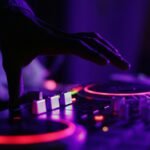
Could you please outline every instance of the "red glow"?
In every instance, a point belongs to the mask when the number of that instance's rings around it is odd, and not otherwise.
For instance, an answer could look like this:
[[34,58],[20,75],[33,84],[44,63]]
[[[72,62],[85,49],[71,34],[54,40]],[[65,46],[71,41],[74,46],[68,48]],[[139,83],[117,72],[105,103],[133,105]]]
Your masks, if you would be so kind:
[[72,98],[72,101],[73,103],[77,101],[77,99],[76,98]]
[[61,120],[62,121],[58,121],[60,122],[67,125],[69,127],[65,129],[60,131],[49,133],[33,135],[14,135],[10,136],[6,135],[0,135],[0,144],[3,145],[14,145],[31,144],[35,144],[47,142],[53,142],[57,140],[59,140],[72,135],[75,131],[76,128],[74,124],[70,122]]
[[102,115],[96,115],[95,117],[94,115],[94,120],[97,121],[103,121],[104,120],[104,116]]
[[114,93],[100,92],[94,91],[90,89],[90,88],[94,86],[93,84],[91,85],[89,85],[84,88],[84,91],[90,94],[92,94],[102,96],[112,96],[110,97],[115,96],[140,96],[148,94],[150,94],[150,90],[149,92],[141,92],[135,93],[137,92],[133,93],[135,92],[131,93]]
[[81,86],[80,86],[73,88],[71,91],[72,95],[76,94],[84,88]]
[[57,87],[57,83],[53,80],[47,80],[46,82],[45,80],[44,87],[45,88],[48,90],[52,91],[56,89]]

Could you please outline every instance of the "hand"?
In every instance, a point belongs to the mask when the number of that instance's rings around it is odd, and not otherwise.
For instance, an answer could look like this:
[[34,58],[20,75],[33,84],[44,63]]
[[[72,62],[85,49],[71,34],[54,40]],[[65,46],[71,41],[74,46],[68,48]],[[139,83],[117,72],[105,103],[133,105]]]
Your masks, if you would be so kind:
[[116,49],[112,46],[97,33],[82,33],[70,34],[59,31],[53,28],[49,25],[38,18],[33,12],[27,4],[22,6],[18,6],[8,7],[4,12],[1,18],[2,21],[0,29],[1,41],[3,60],[3,66],[5,70],[7,76],[9,92],[10,100],[10,110],[13,111],[19,108],[19,103],[18,99],[21,94],[22,88],[21,76],[22,68],[30,63],[33,59],[39,55],[49,55],[68,54],[72,54],[101,65],[105,65],[110,63],[122,69],[126,69],[129,68],[129,64],[125,61]]

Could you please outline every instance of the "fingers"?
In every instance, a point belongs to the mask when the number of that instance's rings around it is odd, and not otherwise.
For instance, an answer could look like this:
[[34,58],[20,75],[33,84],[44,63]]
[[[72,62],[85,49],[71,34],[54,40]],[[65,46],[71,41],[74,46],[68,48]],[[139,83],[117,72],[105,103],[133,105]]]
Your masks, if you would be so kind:
[[120,55],[119,51],[108,41],[102,37],[99,33],[89,32],[85,33],[87,32],[81,32],[74,35],[78,35],[80,37],[90,37],[88,38],[92,37],[90,38],[95,38],[105,45],[107,46],[113,51],[119,55]]
[[42,48],[39,53],[39,54],[50,55],[67,54],[72,54],[80,57],[93,62],[99,65],[105,65],[109,63],[109,61],[101,54],[100,54],[92,49],[91,47],[81,40],[73,38],[55,37],[54,39],[54,37],[49,40],[43,45],[47,45],[46,46],[44,49]]
[[79,41],[81,42],[78,42],[74,48],[73,53],[74,54],[78,56],[80,56],[80,57],[93,62],[99,65],[105,65],[109,64],[109,60],[106,59],[105,56],[104,56],[101,54],[100,54],[92,49],[91,47],[84,42],[83,41]]
[[119,55],[118,55],[112,51],[111,50],[110,48],[102,43],[96,39],[84,38],[83,41],[84,41],[89,45],[96,49],[97,49],[97,51],[101,54],[103,54],[106,58],[110,60],[110,63],[116,66],[121,69],[125,70],[129,68],[130,67],[126,60],[124,59]]
[[89,45],[96,49],[99,53],[103,54],[106,58],[110,60],[111,64],[112,64],[120,68],[121,69],[125,70],[130,68],[130,66],[124,58],[123,60],[123,57],[119,54],[118,50],[117,50],[110,44],[97,34],[93,33],[78,33],[74,35],[76,36],[74,37],[77,37],[81,39]]

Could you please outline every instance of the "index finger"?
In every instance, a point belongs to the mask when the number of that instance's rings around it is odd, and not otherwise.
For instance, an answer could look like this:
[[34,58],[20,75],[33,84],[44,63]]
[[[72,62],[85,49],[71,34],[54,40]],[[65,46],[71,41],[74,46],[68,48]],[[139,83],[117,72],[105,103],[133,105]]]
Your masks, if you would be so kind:
[[102,43],[96,39],[90,38],[83,38],[85,39],[81,39],[89,45],[96,49],[99,53],[104,55],[105,57],[109,59],[112,64],[120,68],[121,69],[125,70],[130,68],[130,64],[122,57],[120,56],[122,55],[118,55],[114,52],[107,46]]

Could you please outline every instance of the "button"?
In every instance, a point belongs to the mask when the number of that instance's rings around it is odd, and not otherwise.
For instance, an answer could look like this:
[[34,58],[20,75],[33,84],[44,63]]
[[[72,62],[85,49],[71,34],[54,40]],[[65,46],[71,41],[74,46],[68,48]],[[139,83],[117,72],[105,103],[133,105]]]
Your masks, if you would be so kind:
[[96,115],[95,117],[94,115],[94,119],[97,123],[98,122],[104,121],[104,116],[102,115]]
[[103,132],[108,132],[109,131],[109,127],[107,126],[103,126],[102,129]]
[[99,110],[94,110],[93,113],[95,115],[97,115],[99,112]]
[[47,111],[46,106],[46,101],[47,100],[43,99],[43,94],[41,91],[39,94],[39,100],[34,100],[32,104],[32,113],[37,115],[38,114],[45,113]]
[[49,97],[47,101],[47,105],[48,111],[50,109],[51,110],[56,109],[60,107],[60,101],[59,103],[60,96],[58,95],[54,95],[56,96]]
[[61,95],[60,101],[61,105],[65,105],[63,106],[67,105],[72,104],[72,96],[71,92],[67,92],[62,94]]
[[107,105],[103,108],[106,110],[107,110],[111,107],[108,105]]
[[82,120],[86,120],[88,117],[88,115],[87,114],[83,114],[81,117]]

